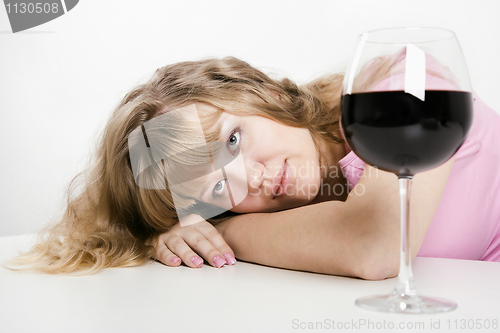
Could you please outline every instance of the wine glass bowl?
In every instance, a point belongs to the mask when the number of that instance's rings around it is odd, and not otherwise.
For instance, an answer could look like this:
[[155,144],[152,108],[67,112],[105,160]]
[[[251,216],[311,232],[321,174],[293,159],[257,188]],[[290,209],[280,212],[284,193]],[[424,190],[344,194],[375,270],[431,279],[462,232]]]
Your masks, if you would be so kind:
[[344,96],[342,100],[342,107],[343,111],[342,122],[346,139],[350,147],[366,162],[383,170],[395,173],[400,176],[411,176],[441,165],[454,155],[464,140],[472,121],[471,115],[469,111],[472,107],[472,99],[470,93],[459,91],[435,91],[425,91],[425,101],[420,100],[412,95],[401,91],[388,91],[368,93],[358,93]]
[[463,143],[472,123],[473,100],[467,68],[456,35],[449,30],[436,28],[412,28],[380,29],[365,33],[360,36],[344,79],[341,102],[341,125],[347,142],[354,153],[370,165],[395,174],[399,177],[401,213],[401,224],[400,271],[397,284],[393,292],[387,295],[366,297],[357,300],[356,304],[364,308],[378,311],[412,313],[431,313],[449,311],[456,308],[455,302],[421,296],[415,288],[411,266],[409,215],[411,186],[414,175],[439,166],[451,158]]

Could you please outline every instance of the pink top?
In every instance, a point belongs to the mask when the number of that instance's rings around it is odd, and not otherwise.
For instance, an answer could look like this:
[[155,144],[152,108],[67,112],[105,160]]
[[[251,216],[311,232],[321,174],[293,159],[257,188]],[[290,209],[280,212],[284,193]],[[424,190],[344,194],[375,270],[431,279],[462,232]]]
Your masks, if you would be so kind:
[[[474,121],[467,138],[456,154],[454,164],[436,213],[432,221],[419,252],[417,256],[494,261],[500,261],[500,116],[483,102],[474,93]],[[366,164],[351,151],[339,162],[351,190],[358,181]]]
[[[500,115],[491,109],[474,94],[474,113],[473,124],[465,141],[456,154],[454,164],[438,208],[417,256],[481,260],[490,261],[500,261]],[[442,74],[441,78],[431,75],[426,75],[425,88],[431,90],[453,90],[453,80],[447,77],[440,64],[434,59],[426,55],[426,67]],[[352,190],[359,179],[366,164],[351,151],[339,163]],[[394,58],[394,66],[390,79],[384,79],[371,90],[376,91],[390,91],[397,84],[403,85],[404,75],[399,69],[404,67],[406,59],[405,49]]]

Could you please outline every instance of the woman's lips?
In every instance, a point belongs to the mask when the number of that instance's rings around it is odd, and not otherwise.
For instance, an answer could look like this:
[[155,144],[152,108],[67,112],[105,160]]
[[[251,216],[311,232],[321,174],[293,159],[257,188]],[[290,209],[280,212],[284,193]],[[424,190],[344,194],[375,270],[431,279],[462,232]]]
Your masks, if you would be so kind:
[[273,199],[277,197],[285,195],[287,191],[286,190],[290,182],[290,177],[289,166],[287,162],[287,160],[285,160],[284,164],[280,173],[278,173],[274,179],[273,183],[272,194],[274,195]]

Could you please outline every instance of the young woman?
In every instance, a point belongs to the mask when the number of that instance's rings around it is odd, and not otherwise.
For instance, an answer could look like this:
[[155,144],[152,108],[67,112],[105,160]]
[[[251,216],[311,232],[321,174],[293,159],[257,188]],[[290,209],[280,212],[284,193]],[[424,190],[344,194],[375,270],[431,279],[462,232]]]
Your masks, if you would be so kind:
[[[151,79],[130,92],[117,107],[105,129],[93,165],[80,176],[84,182],[68,198],[68,207],[59,221],[44,233],[44,237],[32,250],[16,261],[38,271],[53,273],[80,271],[91,272],[107,267],[141,265],[153,257],[169,266],[178,266],[183,262],[190,267],[200,267],[204,259],[215,268],[234,264],[238,259],[277,267],[373,279],[396,276],[399,265],[399,200],[396,176],[365,164],[351,152],[342,138],[339,126],[342,74],[329,75],[299,88],[289,80],[275,80],[235,57],[174,64],[157,70]],[[474,104],[474,124],[466,141],[455,156],[439,168],[416,175],[412,191],[411,230],[412,255],[500,261],[500,208],[495,205],[500,197],[500,137],[496,130],[500,127],[500,117],[476,97]],[[201,187],[178,186],[184,179],[173,181],[168,177],[191,172],[201,165],[214,167],[218,154],[243,157],[244,173],[206,176]],[[170,158],[159,159],[150,154],[149,165],[137,147],[141,139],[149,149],[154,146]],[[168,131],[154,131],[152,124],[162,116],[179,114],[181,120],[170,121]],[[229,177],[239,180],[247,194],[234,203]],[[185,150],[201,146],[216,147],[197,160]],[[201,206],[222,208],[217,216],[205,215],[195,208]],[[204,133],[194,132],[193,109]],[[159,177],[164,186],[154,186]],[[223,145],[213,146],[209,144],[223,141]],[[140,178],[136,172],[145,171]]]

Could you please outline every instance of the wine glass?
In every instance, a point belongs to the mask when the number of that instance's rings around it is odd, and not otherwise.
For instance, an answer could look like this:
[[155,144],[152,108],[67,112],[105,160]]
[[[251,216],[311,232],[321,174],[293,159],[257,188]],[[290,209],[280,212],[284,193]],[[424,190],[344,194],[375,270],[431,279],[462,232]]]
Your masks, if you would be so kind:
[[401,229],[400,268],[397,285],[391,294],[365,297],[356,300],[356,305],[369,310],[406,313],[432,313],[450,311],[458,306],[452,301],[420,295],[415,286],[411,266],[409,214],[412,179],[415,174],[437,167],[452,157],[464,141],[472,122],[473,101],[467,68],[457,38],[453,32],[445,29],[434,28],[409,27],[377,30],[360,35],[343,83],[341,106],[341,124],[347,141],[352,150],[368,164],[396,174],[399,181],[401,208]]

